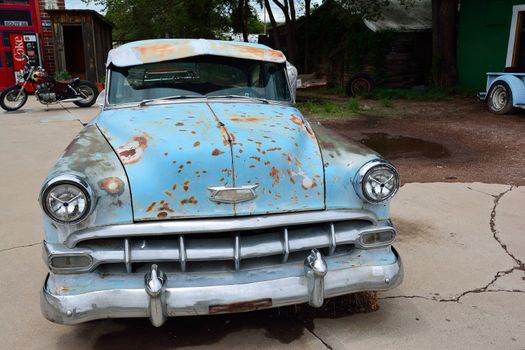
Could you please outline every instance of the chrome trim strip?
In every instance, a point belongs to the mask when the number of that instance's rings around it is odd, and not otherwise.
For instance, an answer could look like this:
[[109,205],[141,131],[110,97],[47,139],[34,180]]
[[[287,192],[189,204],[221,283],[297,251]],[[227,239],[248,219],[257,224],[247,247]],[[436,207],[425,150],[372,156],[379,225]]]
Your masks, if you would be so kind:
[[375,225],[378,221],[374,213],[367,210],[325,210],[321,211],[312,211],[255,216],[200,219],[185,219],[157,222],[139,222],[131,224],[116,225],[85,229],[71,233],[64,242],[68,248],[73,248],[80,242],[87,240],[103,238],[130,237],[145,236],[151,235],[162,236],[181,234],[212,233],[266,229],[277,227],[313,224],[317,223],[353,220],[361,220],[368,221]]
[[[290,305],[308,302],[308,288],[302,265],[298,275],[276,279],[261,280],[242,284],[203,285],[193,286],[167,287],[165,304],[169,315],[185,316],[209,314],[211,305],[228,305],[268,298],[272,301],[264,308]],[[52,322],[63,324],[76,324],[97,319],[113,318],[148,317],[148,296],[144,288],[115,289],[76,294],[60,295],[52,294],[47,290],[47,277],[40,294],[40,302],[43,315]],[[356,292],[389,290],[399,285],[403,279],[403,262],[393,248],[393,253],[398,257],[394,264],[374,266],[350,266],[344,263],[346,256],[335,256],[326,258],[329,270],[324,279],[324,297],[328,298]],[[330,266],[345,266],[342,268],[330,268]],[[200,279],[205,283],[206,279]],[[242,293],[238,292],[242,287]]]

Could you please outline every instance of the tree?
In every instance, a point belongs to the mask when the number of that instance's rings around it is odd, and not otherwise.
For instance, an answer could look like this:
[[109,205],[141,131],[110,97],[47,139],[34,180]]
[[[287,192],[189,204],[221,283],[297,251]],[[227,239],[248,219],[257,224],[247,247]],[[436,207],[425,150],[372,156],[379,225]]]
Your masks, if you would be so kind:
[[297,32],[295,4],[295,0],[282,0],[282,2],[279,0],[272,0],[275,5],[280,8],[283,14],[285,19],[286,33],[288,53],[288,57],[291,62],[295,62],[297,46],[296,48],[296,37]]
[[[237,13],[233,9],[238,10],[241,0],[201,0],[197,1],[185,0],[82,0],[87,3],[93,2],[106,8],[106,16],[114,25],[114,39],[124,41],[154,38],[174,37],[197,38],[216,38],[233,26],[232,18],[237,17]],[[241,8],[241,14],[245,14],[240,27],[244,28],[246,33],[249,23],[244,18],[249,18],[249,14],[254,12],[250,10],[249,0],[242,0],[247,6]],[[233,2],[237,6],[230,6]]]
[[433,82],[436,87],[446,88],[455,85],[457,81],[457,24],[459,0],[432,0],[433,43]]

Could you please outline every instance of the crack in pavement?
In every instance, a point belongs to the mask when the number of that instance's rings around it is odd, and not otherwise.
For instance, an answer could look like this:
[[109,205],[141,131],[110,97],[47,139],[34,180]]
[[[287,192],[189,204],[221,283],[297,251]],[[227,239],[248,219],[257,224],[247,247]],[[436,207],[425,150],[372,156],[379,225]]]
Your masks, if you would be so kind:
[[43,243],[40,241],[38,242],[32,243],[24,245],[15,246],[7,248],[1,249],[0,248],[0,253],[13,250],[23,248],[30,247],[41,244]]
[[509,257],[511,257],[518,266],[513,267],[507,270],[497,272],[489,283],[482,287],[465,291],[453,298],[446,298],[440,299],[433,297],[432,298],[418,295],[406,295],[382,297],[377,299],[415,299],[413,298],[428,300],[438,302],[454,302],[459,303],[463,297],[469,294],[492,293],[497,292],[520,293],[525,293],[523,290],[508,290],[504,289],[488,290],[498,279],[515,271],[521,271],[525,272],[525,264],[510,252],[509,252],[507,247],[498,236],[498,232],[496,228],[496,221],[497,209],[499,202],[503,196],[510,192],[515,188],[512,186],[506,190],[497,195],[493,195],[485,192],[479,191],[467,186],[467,189],[480,193],[488,195],[494,198],[494,205],[490,214],[489,226],[493,237],[504,250]]
[[492,293],[497,292],[520,293],[525,293],[525,291],[517,289],[511,290],[502,289],[490,290],[489,289],[498,279],[511,273],[515,271],[524,271],[522,267],[514,267],[507,270],[502,271],[498,271],[491,281],[484,286],[479,288],[475,288],[470,290],[465,291],[453,298],[446,298],[440,299],[433,297],[432,298],[424,296],[416,295],[404,295],[394,296],[380,297],[377,299],[421,299],[438,302],[454,302],[459,303],[461,298],[469,294]]
[[466,186],[467,189],[472,191],[475,192],[487,195],[491,197],[495,198],[498,196],[496,195],[490,194],[490,193],[478,190],[473,188],[469,186]]
[[525,271],[525,264],[521,261],[509,251],[507,245],[503,243],[501,239],[498,236],[498,232],[496,228],[496,217],[497,213],[496,213],[499,202],[503,196],[510,192],[515,188],[512,185],[510,188],[496,196],[494,196],[494,205],[490,217],[489,226],[494,238],[511,258],[513,259],[520,268],[520,269]]
[[326,342],[311,329],[310,329],[307,327],[305,327],[306,330],[316,338],[324,345],[326,349],[333,350],[333,347],[329,344]]

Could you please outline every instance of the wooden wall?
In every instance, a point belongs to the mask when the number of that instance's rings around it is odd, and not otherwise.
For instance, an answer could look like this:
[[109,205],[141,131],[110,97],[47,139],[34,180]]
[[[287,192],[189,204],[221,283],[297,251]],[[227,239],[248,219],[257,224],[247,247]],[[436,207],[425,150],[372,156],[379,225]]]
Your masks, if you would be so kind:
[[111,37],[112,27],[93,11],[87,10],[53,10],[48,12],[51,16],[53,23],[53,36],[55,43],[55,53],[56,71],[62,71],[67,70],[63,32],[64,26],[75,25],[81,26],[82,30],[82,38],[78,39],[83,41],[83,46],[85,66],[85,70],[83,78],[95,82],[103,83],[105,74],[105,64],[109,50],[112,48]]

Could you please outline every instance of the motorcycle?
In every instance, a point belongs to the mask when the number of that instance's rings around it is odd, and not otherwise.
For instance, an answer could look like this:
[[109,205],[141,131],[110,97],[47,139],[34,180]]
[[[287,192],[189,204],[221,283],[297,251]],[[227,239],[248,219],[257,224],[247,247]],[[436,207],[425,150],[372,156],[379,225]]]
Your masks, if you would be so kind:
[[71,102],[80,107],[89,107],[94,104],[98,96],[98,90],[95,84],[78,78],[62,81],[56,80],[41,67],[31,65],[28,56],[24,55],[26,63],[22,71],[21,78],[16,84],[4,90],[0,95],[0,106],[7,111],[14,111],[19,109],[26,103],[28,96],[26,89],[29,83],[33,88],[35,92],[35,96],[40,103],[47,105],[65,102]]

